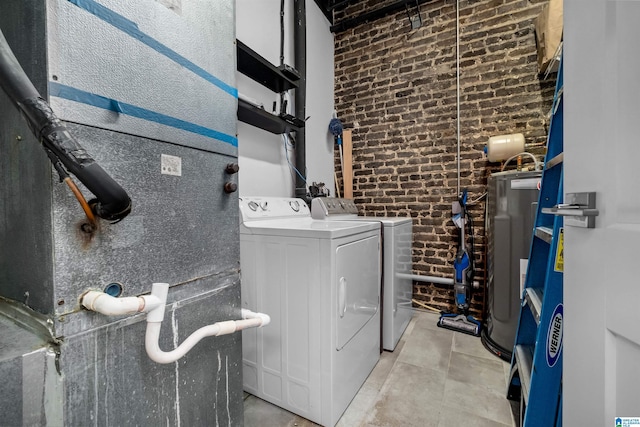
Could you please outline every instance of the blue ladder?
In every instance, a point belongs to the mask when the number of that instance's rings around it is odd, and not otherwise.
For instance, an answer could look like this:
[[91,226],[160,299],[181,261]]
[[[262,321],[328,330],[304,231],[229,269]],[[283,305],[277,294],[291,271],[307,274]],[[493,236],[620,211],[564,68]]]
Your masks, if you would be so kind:
[[530,252],[518,326],[513,351],[507,396],[511,400],[520,400],[520,425],[524,427],[546,427],[561,426],[562,376],[563,266],[563,218],[542,211],[561,204],[563,199],[563,67],[560,59],[552,110],[545,161]]

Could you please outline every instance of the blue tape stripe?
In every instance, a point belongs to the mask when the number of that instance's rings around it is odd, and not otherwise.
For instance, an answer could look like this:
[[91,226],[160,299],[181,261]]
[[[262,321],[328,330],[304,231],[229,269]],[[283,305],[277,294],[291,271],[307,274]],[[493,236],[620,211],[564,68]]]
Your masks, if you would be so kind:
[[99,4],[92,0],[67,0],[71,3],[83,9],[134,38],[139,40],[146,45],[185,68],[191,71],[205,80],[213,84],[236,98],[238,97],[238,90],[214,76],[168,47],[146,34],[140,31],[136,23],[117,13]]
[[95,94],[78,89],[55,82],[49,81],[49,95],[58,97],[131,116],[201,135],[221,141],[237,147],[238,141],[236,137],[208,128],[173,117]]

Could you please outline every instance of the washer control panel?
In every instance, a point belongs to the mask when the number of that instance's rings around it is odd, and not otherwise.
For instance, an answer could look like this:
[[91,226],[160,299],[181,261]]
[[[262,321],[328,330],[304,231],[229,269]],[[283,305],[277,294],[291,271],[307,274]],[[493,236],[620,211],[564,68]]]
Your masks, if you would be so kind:
[[265,197],[240,197],[239,200],[241,213],[243,221],[259,219],[283,218],[290,217],[310,217],[310,212],[309,208],[303,199],[293,198]]

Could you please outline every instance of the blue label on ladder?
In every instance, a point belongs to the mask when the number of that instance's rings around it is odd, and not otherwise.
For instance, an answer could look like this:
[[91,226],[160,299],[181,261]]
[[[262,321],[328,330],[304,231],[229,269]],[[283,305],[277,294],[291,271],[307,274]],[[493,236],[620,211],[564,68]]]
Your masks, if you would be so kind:
[[558,304],[554,311],[549,324],[546,343],[546,360],[549,367],[553,367],[558,361],[561,354],[563,335],[563,304]]

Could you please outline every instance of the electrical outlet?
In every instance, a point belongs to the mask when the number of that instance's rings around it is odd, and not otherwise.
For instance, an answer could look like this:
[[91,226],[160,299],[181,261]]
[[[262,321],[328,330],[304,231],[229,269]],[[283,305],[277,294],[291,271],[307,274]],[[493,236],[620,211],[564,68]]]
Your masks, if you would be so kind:
[[163,154],[161,154],[161,174],[177,176],[182,176],[181,163],[181,159],[180,157]]

